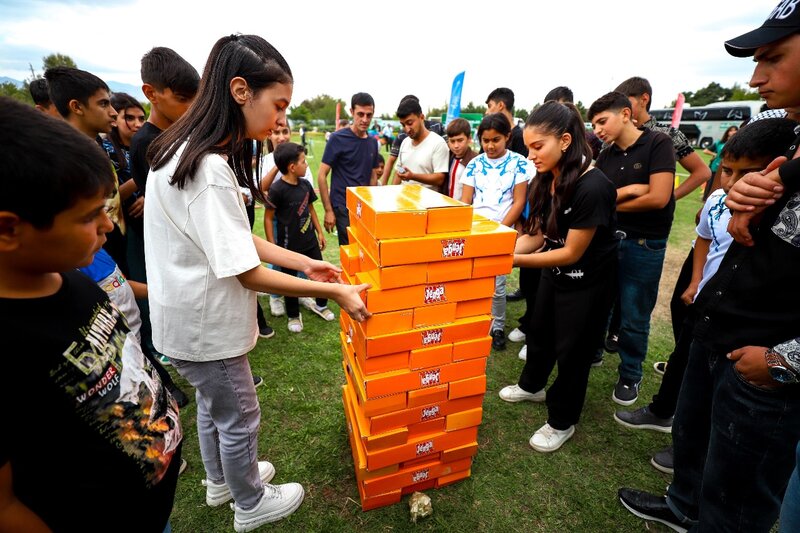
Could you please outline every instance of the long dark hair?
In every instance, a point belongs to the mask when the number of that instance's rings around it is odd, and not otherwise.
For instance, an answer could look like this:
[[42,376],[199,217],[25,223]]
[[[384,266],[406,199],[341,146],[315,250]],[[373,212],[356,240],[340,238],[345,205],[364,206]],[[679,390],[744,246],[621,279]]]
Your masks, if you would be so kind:
[[[130,95],[126,93],[118,92],[120,93],[113,93],[110,99],[112,107],[116,110],[118,114],[124,115],[126,109],[137,108],[146,114],[146,112],[142,104]],[[118,164],[119,171],[124,171],[127,167],[127,161],[125,155],[125,151],[129,150],[129,147],[124,145],[117,127],[113,127],[107,137],[114,149],[115,154],[115,158]]]
[[[535,176],[528,200],[531,208],[531,215],[526,230],[532,234],[540,230],[553,238],[557,238],[558,233],[557,222],[557,215],[562,206],[571,200],[577,181],[590,165],[592,160],[592,151],[585,138],[585,127],[579,111],[573,104],[548,101],[531,113],[526,121],[526,128],[534,127],[559,138],[565,133],[571,134],[572,140],[558,163],[559,177],[552,197],[549,190],[554,179],[552,170]],[[549,203],[550,210],[546,221],[543,216]]]
[[[262,141],[252,142],[246,138],[246,122],[240,107],[230,94],[229,83],[235,77],[243,78],[256,96],[259,91],[278,83],[293,83],[292,72],[283,56],[263,38],[255,35],[232,35],[219,39],[214,45],[205,66],[197,96],[190,108],[179,120],[153,142],[148,151],[148,159],[153,169],[161,168],[172,158],[182,143],[187,142],[170,184],[180,188],[193,179],[202,158],[211,153],[227,155],[229,164],[235,173],[239,185],[248,187],[259,201],[264,201],[264,196],[253,177],[253,155],[262,153]],[[260,173],[260,158],[256,158],[256,172]]]

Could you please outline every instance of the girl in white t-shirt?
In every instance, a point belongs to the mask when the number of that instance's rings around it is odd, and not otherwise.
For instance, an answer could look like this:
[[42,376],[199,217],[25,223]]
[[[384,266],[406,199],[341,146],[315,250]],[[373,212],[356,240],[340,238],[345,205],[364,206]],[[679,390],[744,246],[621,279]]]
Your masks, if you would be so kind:
[[[478,136],[484,151],[469,162],[461,176],[462,192],[461,201],[473,205],[474,212],[513,228],[524,208],[527,184],[533,175],[533,166],[523,157],[507,148],[511,133],[511,126],[504,115],[497,113],[485,116],[479,125]],[[499,350],[505,348],[506,276],[496,276],[496,284],[492,307],[493,322],[491,327],[492,347]]]
[[[243,532],[289,515],[302,503],[304,491],[297,482],[275,486],[268,483],[276,472],[270,463],[256,459],[260,410],[246,353],[254,347],[258,336],[254,307],[257,292],[278,292],[294,296],[315,296],[333,299],[357,321],[370,316],[358,294],[367,287],[338,284],[340,269],[327,262],[313,260],[269,243],[251,234],[240,186],[248,186],[257,199],[264,199],[254,180],[253,157],[272,130],[284,124],[294,85],[291,70],[281,54],[261,37],[250,35],[231,35],[216,42],[207,61],[200,90],[190,110],[151,145],[152,167],[148,180],[148,200],[145,204],[145,247],[154,345],[171,359],[177,371],[197,389],[197,423],[201,454],[206,472],[206,503],[216,506],[234,498],[234,528]],[[305,272],[311,280],[303,280],[264,268],[263,261]]]

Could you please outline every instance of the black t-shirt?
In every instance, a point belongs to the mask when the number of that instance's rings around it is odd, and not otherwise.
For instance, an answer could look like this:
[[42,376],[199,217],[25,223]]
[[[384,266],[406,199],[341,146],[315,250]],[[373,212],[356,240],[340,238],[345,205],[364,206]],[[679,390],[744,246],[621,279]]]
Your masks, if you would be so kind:
[[278,222],[278,233],[275,237],[276,244],[296,252],[303,252],[319,246],[310,213],[311,205],[317,198],[312,186],[307,180],[301,178],[295,186],[281,179],[276,180],[270,188],[267,199],[267,206],[275,210],[275,217]]
[[145,194],[145,190],[147,177],[150,168],[146,158],[147,151],[152,141],[162,133],[162,130],[149,122],[146,122],[134,136],[131,142],[130,153],[131,175],[135,182],[141,194]]
[[[671,139],[664,133],[643,129],[639,138],[630,146],[624,150],[613,144],[604,149],[597,158],[596,166],[606,174],[618,188],[633,184],[650,184],[650,175],[665,172],[675,174],[675,153]],[[617,217],[618,229],[625,232],[628,238],[664,239],[668,237],[671,228],[675,206],[674,196],[670,195],[669,201],[663,208],[649,211],[635,212],[618,212]]]
[[327,143],[321,161],[331,167],[330,200],[333,207],[346,207],[346,188],[353,186],[366,186],[370,185],[373,170],[377,168],[379,163],[378,145],[373,137],[358,137],[349,126],[333,133]]
[[[556,218],[558,235],[545,234],[545,250],[563,249],[569,229],[583,229],[596,228],[595,234],[581,258],[573,265],[549,268],[557,283],[566,287],[571,287],[605,281],[610,267],[616,260],[616,253],[618,242],[614,235],[615,223],[616,190],[612,182],[599,170],[595,168],[589,170],[578,179],[571,199],[562,206]],[[540,220],[547,220],[553,203],[549,203]]]
[[517,125],[512,128],[511,133],[508,149],[517,153],[521,155],[526,159],[527,159],[529,151],[527,146],[525,145],[523,137],[523,130]]
[[15,496],[56,531],[163,531],[171,512],[180,461],[181,430],[176,403],[163,386],[155,370],[130,343],[136,342],[120,312],[110,303],[104,291],[83,274],[73,271],[62,275],[62,287],[52,296],[30,299],[0,299],[0,336],[4,344],[3,370],[0,376],[0,425],[4,431],[0,444],[0,466],[11,463]]
[[[800,337],[800,283],[797,276],[800,271],[800,158],[784,163],[779,172],[785,188],[783,196],[767,209],[756,226],[750,226],[755,246],[749,247],[732,242],[717,271],[706,284],[695,302],[698,317],[694,331],[696,340],[715,352],[723,354],[745,346],[760,346],[771,347]],[[787,156],[791,157],[800,142],[798,137]],[[798,363],[797,354],[793,362]]]

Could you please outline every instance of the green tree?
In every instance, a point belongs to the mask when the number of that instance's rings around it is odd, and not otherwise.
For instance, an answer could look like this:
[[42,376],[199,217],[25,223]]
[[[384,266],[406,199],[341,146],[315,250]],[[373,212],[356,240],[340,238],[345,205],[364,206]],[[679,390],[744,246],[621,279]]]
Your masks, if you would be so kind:
[[0,85],[0,96],[8,97],[33,105],[33,101],[29,91],[28,91],[26,87],[20,88],[11,82],[5,82]]
[[730,100],[733,93],[732,89],[722,87],[718,82],[711,82],[709,85],[694,92],[684,92],[686,102],[694,106],[703,106],[715,102],[720,102]]
[[487,110],[486,106],[482,104],[476,105],[471,101],[465,106],[462,106],[461,113],[470,113],[485,114]]
[[[347,111],[347,105],[343,100],[334,98],[326,94],[322,94],[310,99],[303,100],[295,109],[300,108],[305,108],[305,110],[300,110],[300,115],[309,120],[315,119],[322,120],[329,124],[333,124],[335,120],[337,102],[341,105],[340,114],[340,118],[349,118]],[[294,116],[290,117],[294,120]]]
[[530,113],[529,111],[523,108],[519,108],[515,109],[514,114],[513,114],[515,118],[523,120],[527,119],[527,118]]
[[448,109],[448,105],[446,103],[443,107],[439,107],[429,108],[425,116],[429,119],[432,117],[440,117],[447,114]]
[[757,91],[757,90],[744,87],[737,83],[735,83],[732,88],[732,94],[730,98],[731,101],[741,101],[756,100],[760,100],[761,98]]
[[305,105],[301,104],[300,105],[292,107],[288,115],[291,120],[296,122],[303,123],[309,123],[313,117],[311,112]]
[[74,60],[69,56],[64,54],[58,53],[52,53],[42,58],[43,63],[41,68],[46,71],[49,68],[57,66],[63,66],[73,68],[78,68]]
[[579,100],[575,105],[584,121],[586,121],[587,114],[587,110],[583,103]]

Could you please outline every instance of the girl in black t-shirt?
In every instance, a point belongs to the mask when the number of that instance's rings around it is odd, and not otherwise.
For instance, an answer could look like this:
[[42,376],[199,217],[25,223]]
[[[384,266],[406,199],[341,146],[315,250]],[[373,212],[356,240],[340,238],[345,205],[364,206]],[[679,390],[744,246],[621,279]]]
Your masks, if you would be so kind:
[[[548,421],[530,438],[530,445],[539,452],[555,451],[572,436],[583,406],[592,358],[607,321],[612,300],[616,266],[616,241],[614,237],[616,190],[610,180],[599,170],[591,166],[591,150],[585,139],[583,122],[577,109],[570,104],[547,102],[528,117],[524,133],[525,142],[537,171],[529,198],[531,214],[525,232],[516,243],[514,266],[542,268],[542,275],[532,315],[526,363],[518,383],[501,389],[500,396],[504,401],[547,401]],[[544,387],[557,362],[558,376],[545,395]]]

